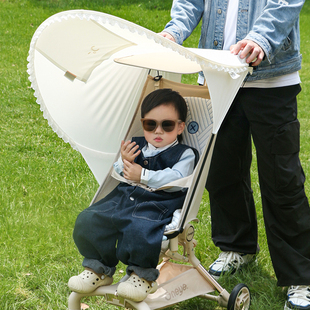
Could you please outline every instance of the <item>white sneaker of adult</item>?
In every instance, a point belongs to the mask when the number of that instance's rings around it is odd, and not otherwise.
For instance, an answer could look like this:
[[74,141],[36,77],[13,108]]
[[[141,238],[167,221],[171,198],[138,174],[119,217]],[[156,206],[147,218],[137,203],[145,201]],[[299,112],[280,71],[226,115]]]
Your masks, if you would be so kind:
[[243,266],[249,263],[254,260],[257,254],[246,254],[234,252],[228,252],[223,251],[219,255],[218,259],[212,263],[209,267],[209,273],[216,279],[217,279],[223,274],[228,273],[232,274],[234,273]]
[[293,310],[291,309],[298,310],[310,310],[310,286],[289,286],[287,294],[288,298],[285,304],[284,309],[285,310]]

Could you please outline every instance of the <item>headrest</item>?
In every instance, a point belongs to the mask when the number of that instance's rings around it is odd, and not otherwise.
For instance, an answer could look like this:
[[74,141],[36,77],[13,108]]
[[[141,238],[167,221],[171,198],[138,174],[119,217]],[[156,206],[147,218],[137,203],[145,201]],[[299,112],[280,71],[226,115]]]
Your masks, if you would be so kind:
[[195,148],[201,155],[205,147],[212,132],[213,124],[213,118],[211,100],[202,98],[194,97],[185,97],[185,100],[188,106],[188,113],[186,121],[186,127],[182,135],[184,140],[181,142]]

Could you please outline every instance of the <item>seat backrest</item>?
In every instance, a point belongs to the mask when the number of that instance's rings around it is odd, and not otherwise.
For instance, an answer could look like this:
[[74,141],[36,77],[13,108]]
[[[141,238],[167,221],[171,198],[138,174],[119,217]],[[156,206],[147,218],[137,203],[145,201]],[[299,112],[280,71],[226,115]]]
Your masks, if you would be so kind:
[[186,121],[186,127],[183,133],[183,139],[182,143],[190,146],[196,148],[201,156],[212,132],[213,124],[213,118],[211,100],[203,98],[195,97],[185,97],[188,107],[188,113]]
[[[150,76],[148,76],[143,89],[134,117],[126,135],[125,140],[129,140],[134,136],[142,136],[143,132],[140,120],[140,107],[143,100],[149,93],[159,88],[170,88],[180,93],[186,100],[188,107],[188,113],[186,121],[186,129],[183,133],[183,143],[195,148],[201,156],[212,132],[212,123],[213,119],[212,112],[212,108],[209,93],[207,86],[189,85],[171,81],[163,78],[158,79]],[[113,172],[113,168],[111,168],[111,174],[100,187],[92,201],[93,204],[107,195],[117,184],[111,176]],[[179,183],[185,186],[192,182],[191,177],[188,177],[187,183]]]

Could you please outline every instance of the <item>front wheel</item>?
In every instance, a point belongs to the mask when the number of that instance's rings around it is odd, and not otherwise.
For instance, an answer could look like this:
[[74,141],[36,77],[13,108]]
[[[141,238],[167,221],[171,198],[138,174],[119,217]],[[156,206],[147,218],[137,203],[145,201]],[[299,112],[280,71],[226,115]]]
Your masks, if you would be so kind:
[[250,300],[251,298],[249,288],[244,284],[237,284],[233,289],[230,295],[227,308],[229,310],[248,310],[250,306]]

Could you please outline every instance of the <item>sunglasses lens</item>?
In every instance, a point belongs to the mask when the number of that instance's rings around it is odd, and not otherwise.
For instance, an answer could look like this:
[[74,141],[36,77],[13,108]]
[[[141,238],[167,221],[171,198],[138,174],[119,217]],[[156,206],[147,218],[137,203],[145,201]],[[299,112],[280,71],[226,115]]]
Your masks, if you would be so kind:
[[156,126],[156,122],[153,120],[143,120],[143,126],[144,130],[149,131],[151,132],[155,130]]
[[174,130],[175,126],[175,121],[170,120],[166,120],[162,122],[162,129],[166,132],[172,132]]

